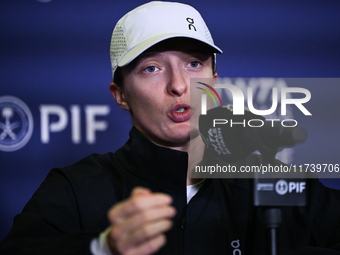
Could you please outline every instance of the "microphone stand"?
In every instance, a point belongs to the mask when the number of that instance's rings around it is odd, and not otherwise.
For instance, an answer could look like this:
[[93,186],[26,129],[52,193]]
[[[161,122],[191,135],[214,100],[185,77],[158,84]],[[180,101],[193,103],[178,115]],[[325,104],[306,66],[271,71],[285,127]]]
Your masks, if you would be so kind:
[[[279,255],[278,250],[277,239],[278,239],[277,235],[277,231],[282,221],[281,216],[281,207],[263,207],[263,211],[264,223],[265,228],[268,229],[269,239],[270,237],[269,254],[272,255]],[[269,150],[262,148],[263,149],[259,150],[263,158],[263,161],[268,164],[274,165],[275,163],[275,155],[277,154],[278,150]],[[257,183],[257,177],[256,176],[255,183]]]
[[[261,193],[261,190],[257,190],[257,185],[260,184],[260,180],[264,180],[263,173],[259,173],[263,175],[260,179],[255,173],[254,184],[254,205],[257,206],[262,207],[263,213],[264,226],[268,231],[269,239],[268,254],[273,255],[279,255],[277,242],[278,238],[277,230],[282,222],[281,215],[281,206],[298,206],[305,205],[306,201],[305,194],[296,194],[295,197],[285,197],[289,194],[284,195],[275,193],[276,187],[273,183],[278,180],[277,176],[274,177],[269,175],[269,178],[265,178],[266,182],[267,183],[271,182],[273,189],[271,193],[268,197],[268,193]],[[275,157],[278,151],[282,150],[282,147],[274,146],[269,146],[264,143],[258,134],[253,133],[250,141],[251,145],[256,147],[261,154],[263,160],[261,164],[267,164],[275,167]]]
[[[233,129],[223,125],[227,121],[226,117],[232,119],[239,124],[242,120],[255,118],[265,120],[264,117],[254,114],[246,110],[244,115],[233,115],[231,107],[217,107],[209,110],[206,115],[200,115],[199,122],[199,127],[202,138],[206,145],[211,148],[212,153],[225,156],[227,161],[236,162],[250,155],[253,151],[257,150],[262,154],[261,168],[263,163],[268,164],[274,167],[276,163],[275,157],[277,153],[281,148],[294,146],[295,144],[304,142],[307,137],[305,129],[298,126],[285,127],[281,126],[280,122],[272,123],[259,127],[239,128]],[[301,191],[305,189],[306,182],[301,181],[301,175],[297,174],[278,174],[274,171],[276,176],[268,175],[259,177],[257,172],[254,177],[254,206],[263,207],[265,227],[269,229],[270,239],[270,255],[278,255],[277,242],[277,230],[281,223],[281,206],[301,206],[306,204],[305,192]],[[215,128],[216,120],[222,120],[221,126]],[[291,178],[288,182],[283,178]],[[214,127],[210,126],[213,121]],[[296,191],[293,195],[294,186]],[[293,179],[298,179],[294,183]],[[277,179],[280,175],[280,180]]]

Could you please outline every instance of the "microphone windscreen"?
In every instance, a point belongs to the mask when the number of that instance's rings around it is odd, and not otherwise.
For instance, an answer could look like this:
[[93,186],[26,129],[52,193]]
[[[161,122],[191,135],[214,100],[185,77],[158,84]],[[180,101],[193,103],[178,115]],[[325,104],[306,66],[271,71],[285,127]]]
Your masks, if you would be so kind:
[[243,133],[248,121],[251,119],[259,119],[264,120],[264,117],[256,115],[245,109],[245,115],[233,115],[232,106],[228,105],[229,106],[222,106],[213,108],[207,111],[207,115],[200,115],[199,120],[199,130],[203,140],[206,145],[207,149],[216,154],[221,160],[232,163],[245,158],[253,152],[255,148],[250,148],[243,139]]

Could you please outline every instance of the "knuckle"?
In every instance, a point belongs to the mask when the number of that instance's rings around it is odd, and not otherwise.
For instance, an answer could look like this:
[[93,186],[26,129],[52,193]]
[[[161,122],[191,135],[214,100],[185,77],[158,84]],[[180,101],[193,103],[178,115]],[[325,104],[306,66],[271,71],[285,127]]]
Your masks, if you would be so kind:
[[172,216],[176,215],[176,209],[174,207],[170,207],[169,210],[169,215]]
[[110,222],[114,222],[115,218],[115,212],[114,214],[113,210],[110,210],[109,212],[108,210],[107,217],[108,218]]
[[158,247],[158,245],[154,242],[149,242],[148,245],[149,250],[152,250],[153,251],[157,249]]
[[118,209],[117,205],[113,207],[108,211],[107,216],[110,222],[112,223],[116,221],[117,221],[118,215]]
[[160,246],[164,245],[166,242],[166,236],[164,235],[160,235],[159,239],[160,237]]
[[140,232],[142,236],[147,237],[151,236],[150,235],[150,227],[146,225],[147,226],[144,226],[142,227]]
[[162,213],[164,216],[165,217],[169,217],[173,215],[173,209],[171,207],[167,207],[167,209],[166,207]]
[[143,222],[148,222],[146,221],[150,220],[150,215],[148,211],[143,211],[139,214],[138,218]]
[[116,241],[120,239],[122,235],[122,231],[118,226],[114,226],[111,231],[111,236],[115,241],[116,239]]
[[142,208],[142,204],[143,206],[141,199],[137,197],[133,197],[131,200],[131,204],[133,209],[136,211],[140,211]]
[[173,224],[172,221],[168,220],[166,220],[165,223],[165,230],[167,230],[171,228]]

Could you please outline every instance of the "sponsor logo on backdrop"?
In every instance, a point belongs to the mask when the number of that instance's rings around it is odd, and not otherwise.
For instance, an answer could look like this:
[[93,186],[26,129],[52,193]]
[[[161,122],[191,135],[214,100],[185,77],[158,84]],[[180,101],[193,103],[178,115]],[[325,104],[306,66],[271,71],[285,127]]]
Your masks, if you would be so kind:
[[[110,112],[110,106],[106,105],[85,105],[83,108],[79,105],[71,105],[68,109],[61,105],[48,105],[44,104],[39,106],[40,114],[40,139],[42,144],[47,144],[51,143],[53,134],[64,131],[69,127],[71,130],[71,142],[74,144],[80,144],[82,141],[82,134],[84,131],[85,142],[88,144],[96,144],[96,132],[105,132],[108,128],[108,121],[96,118],[101,117],[106,117]],[[11,96],[2,96],[0,99],[0,151],[11,152],[19,150],[27,144],[31,138],[33,131],[33,127],[34,123],[32,114],[28,106],[19,98]],[[85,125],[82,125],[82,117],[84,117]]]
[[19,150],[27,144],[31,137],[33,132],[33,125],[34,125],[32,113],[26,104],[21,100],[15,97],[11,96],[2,96],[0,99],[0,150],[8,152]]
[[[82,141],[82,133],[85,128],[85,139],[88,144],[96,144],[96,134],[99,130],[102,132],[108,130],[108,122],[104,120],[98,120],[97,117],[100,116],[107,116],[110,112],[110,106],[106,105],[85,105],[82,111],[82,108],[80,105],[71,105],[69,111],[64,106],[58,105],[40,105],[39,109],[40,111],[41,137],[41,142],[45,144],[50,143],[52,133],[63,132],[69,125],[71,128],[71,137],[72,143],[76,144],[80,144]],[[85,126],[83,127],[81,119],[82,119],[82,113],[83,111],[85,114]],[[53,116],[57,118],[57,120],[53,120]]]

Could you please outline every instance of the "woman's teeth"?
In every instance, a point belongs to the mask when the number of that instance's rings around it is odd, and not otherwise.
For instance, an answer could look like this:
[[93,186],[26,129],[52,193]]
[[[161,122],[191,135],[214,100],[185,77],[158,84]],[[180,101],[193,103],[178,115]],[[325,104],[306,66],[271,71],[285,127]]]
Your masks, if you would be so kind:
[[185,111],[187,109],[185,108],[181,108],[175,111],[179,113],[180,113]]

